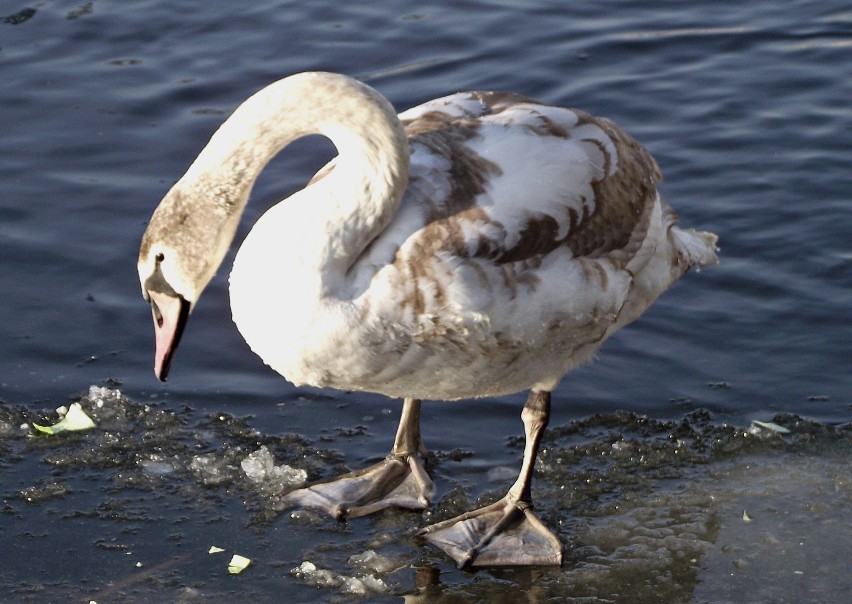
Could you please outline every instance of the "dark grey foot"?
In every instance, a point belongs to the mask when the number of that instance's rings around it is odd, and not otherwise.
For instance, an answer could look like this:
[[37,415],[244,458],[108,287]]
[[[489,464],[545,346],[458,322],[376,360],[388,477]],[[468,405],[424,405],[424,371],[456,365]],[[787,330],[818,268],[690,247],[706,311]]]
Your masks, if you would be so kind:
[[455,518],[426,527],[419,532],[428,542],[440,548],[453,558],[459,568],[475,567],[526,566],[559,566],[562,562],[562,547],[555,535],[541,523],[528,504],[513,504],[504,498],[493,504],[461,515]]
[[414,510],[426,510],[435,494],[435,487],[416,455],[408,455],[407,459],[391,455],[382,462],[363,470],[346,475],[328,482],[317,484],[290,492],[282,500],[282,507],[300,506],[318,509],[337,519],[353,518],[370,514],[389,507],[397,507]]

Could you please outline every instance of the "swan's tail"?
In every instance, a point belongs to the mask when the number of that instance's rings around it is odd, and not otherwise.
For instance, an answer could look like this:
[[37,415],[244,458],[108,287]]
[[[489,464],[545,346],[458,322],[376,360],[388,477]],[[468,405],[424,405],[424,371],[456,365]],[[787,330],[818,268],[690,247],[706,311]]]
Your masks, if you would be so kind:
[[706,266],[718,263],[717,248],[716,244],[718,238],[716,234],[708,232],[698,231],[691,229],[686,230],[673,226],[670,230],[670,234],[674,247],[677,251],[679,262],[685,264],[686,268]]

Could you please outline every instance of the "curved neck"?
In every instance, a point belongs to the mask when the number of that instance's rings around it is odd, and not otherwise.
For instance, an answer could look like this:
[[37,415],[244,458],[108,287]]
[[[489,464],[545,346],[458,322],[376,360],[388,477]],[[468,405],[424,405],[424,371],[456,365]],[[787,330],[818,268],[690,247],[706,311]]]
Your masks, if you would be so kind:
[[390,103],[370,87],[346,76],[328,73],[302,73],[277,81],[248,98],[217,131],[181,180],[184,187],[188,187],[225,215],[226,228],[219,231],[221,254],[216,263],[217,267],[228,249],[256,178],[270,160],[292,141],[310,134],[327,135],[339,152],[329,175],[310,187],[322,195],[312,195],[304,211],[331,228],[338,226],[336,232],[323,231],[323,241],[314,252],[321,269],[344,272],[393,216],[407,185],[409,150],[405,133]]

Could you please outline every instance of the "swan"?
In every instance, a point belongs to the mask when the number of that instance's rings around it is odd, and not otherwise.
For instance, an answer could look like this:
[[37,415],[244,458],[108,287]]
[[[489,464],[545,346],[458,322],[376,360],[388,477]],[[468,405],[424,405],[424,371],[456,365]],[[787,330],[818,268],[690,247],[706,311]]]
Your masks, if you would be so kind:
[[578,110],[548,106],[513,93],[464,92],[433,100],[397,115],[390,103],[373,88],[345,75],[315,72],[292,75],[270,84],[242,103],[219,129],[154,211],[141,242],[138,269],[144,297],[150,304],[155,327],[155,375],[165,381],[188,316],[229,249],[255,179],[272,157],[294,140],[313,133],[329,137],[339,153],[302,189],[268,210],[253,227],[237,253],[229,279],[233,319],[249,346],[264,362],[294,384],[379,393],[403,400],[400,423],[390,455],[374,467],[288,493],[282,504],[314,507],[338,518],[361,516],[391,506],[425,510],[436,490],[420,459],[426,452],[420,436],[420,400],[454,400],[530,391],[521,415],[527,440],[518,479],[499,502],[422,529],[422,538],[445,551],[460,566],[561,565],[562,543],[534,514],[530,486],[539,443],[550,416],[551,392],[568,371],[591,358],[608,336],[633,320],[691,267],[716,263],[716,235],[676,227],[676,215],[656,190],[661,176],[656,162],[642,146],[611,121]]

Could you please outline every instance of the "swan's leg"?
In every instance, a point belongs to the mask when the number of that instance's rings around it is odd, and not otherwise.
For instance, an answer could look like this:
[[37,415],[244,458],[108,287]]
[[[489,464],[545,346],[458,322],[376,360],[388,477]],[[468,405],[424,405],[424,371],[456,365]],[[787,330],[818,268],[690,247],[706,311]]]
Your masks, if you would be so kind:
[[521,415],[525,428],[526,442],[522,467],[517,480],[501,500],[491,505],[424,528],[419,533],[428,541],[444,550],[454,559],[459,568],[468,567],[547,565],[562,565],[562,547],[556,536],[542,524],[532,511],[531,484],[533,469],[541,437],[549,419],[550,407],[550,392],[533,392],[529,396]]
[[405,398],[399,426],[392,451],[384,461],[365,469],[345,475],[333,480],[290,492],[282,499],[282,508],[296,505],[319,509],[338,519],[362,516],[393,506],[416,510],[427,509],[435,492],[435,487],[425,470],[418,455],[425,452],[420,436],[420,409],[421,403],[420,399]]

